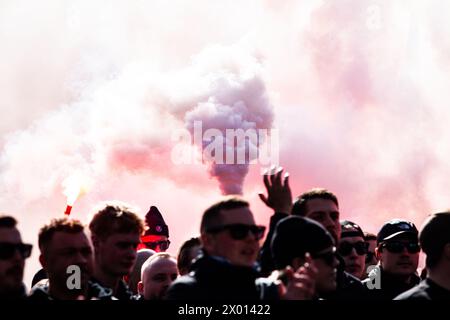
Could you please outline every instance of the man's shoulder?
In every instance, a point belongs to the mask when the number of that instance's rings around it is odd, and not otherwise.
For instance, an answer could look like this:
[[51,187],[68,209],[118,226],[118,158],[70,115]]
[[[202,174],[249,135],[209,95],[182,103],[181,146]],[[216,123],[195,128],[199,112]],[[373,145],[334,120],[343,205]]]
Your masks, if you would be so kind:
[[366,289],[362,282],[361,280],[356,277],[345,271],[342,274],[342,286],[345,288],[350,288],[360,290]]
[[36,284],[31,290],[28,296],[28,300],[36,301],[51,300],[52,300],[48,292],[48,281],[41,281]]
[[254,281],[258,291],[259,297],[262,300],[279,300],[280,296],[279,295],[279,289],[277,284],[272,280],[268,278],[260,277],[262,278],[258,278]]
[[426,283],[426,281],[422,281],[421,283],[414,287],[406,291],[394,298],[394,300],[431,300],[431,298],[428,291],[429,286]]
[[88,284],[88,298],[90,299],[103,300],[114,300],[113,293],[112,289],[103,286],[99,283],[94,281],[89,281]]
[[198,282],[196,278],[194,272],[189,274],[185,275],[179,277],[172,283],[167,292],[166,297],[167,300],[194,299],[198,297]]
[[196,274],[194,271],[191,271],[190,273],[180,276],[173,282],[173,284],[188,285],[197,283]]

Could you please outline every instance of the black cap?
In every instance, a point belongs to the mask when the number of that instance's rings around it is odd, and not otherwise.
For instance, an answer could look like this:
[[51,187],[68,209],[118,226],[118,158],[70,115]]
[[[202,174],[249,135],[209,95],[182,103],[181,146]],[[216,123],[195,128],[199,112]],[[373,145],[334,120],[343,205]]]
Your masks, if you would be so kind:
[[384,241],[390,240],[401,235],[404,236],[408,236],[414,241],[418,242],[418,231],[415,225],[411,222],[405,220],[399,219],[393,219],[384,224],[377,236],[377,244],[378,244]]
[[359,225],[353,222],[346,220],[344,220],[340,222],[341,226],[341,238],[348,237],[362,237],[364,240],[364,233]]
[[443,212],[434,214],[427,219],[424,224],[421,230],[419,238],[422,249],[427,255],[427,262],[429,256],[435,259],[439,259],[442,253],[442,251],[445,245],[450,242],[450,212]]
[[312,254],[325,250],[334,244],[334,240],[327,230],[320,224],[308,218],[297,216],[290,216],[279,221],[271,241],[271,250],[274,261],[277,268],[283,268],[290,264],[294,258],[303,257],[308,252]]
[[169,237],[169,231],[168,227],[163,218],[161,213],[160,212],[157,207],[153,206],[151,206],[149,212],[146,214],[145,219],[146,230],[144,234],[144,236],[151,235],[160,235]]
[[48,279],[48,275],[46,271],[44,269],[40,269],[33,277],[31,286],[33,287],[36,283],[40,282],[41,280]]

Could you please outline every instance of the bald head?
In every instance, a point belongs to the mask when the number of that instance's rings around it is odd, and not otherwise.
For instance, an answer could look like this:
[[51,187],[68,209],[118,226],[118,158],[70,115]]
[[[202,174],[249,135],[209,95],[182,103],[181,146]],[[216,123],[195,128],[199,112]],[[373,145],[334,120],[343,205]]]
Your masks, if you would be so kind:
[[177,262],[175,258],[166,253],[156,253],[144,262],[141,269],[141,280],[138,285],[139,293],[143,296],[145,300],[157,300],[162,299],[171,283],[176,279],[178,275]]

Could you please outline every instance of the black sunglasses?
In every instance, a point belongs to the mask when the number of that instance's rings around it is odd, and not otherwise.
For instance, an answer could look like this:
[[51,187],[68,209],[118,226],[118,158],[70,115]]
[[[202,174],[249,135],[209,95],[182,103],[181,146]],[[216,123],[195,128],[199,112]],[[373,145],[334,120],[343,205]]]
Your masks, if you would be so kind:
[[358,255],[363,255],[367,253],[368,247],[368,243],[366,243],[362,241],[359,241],[355,243],[343,242],[339,245],[338,251],[341,256],[346,256],[350,255],[354,247],[355,250]]
[[206,231],[212,233],[216,233],[227,230],[232,238],[235,240],[243,240],[248,236],[249,232],[253,234],[258,241],[263,238],[265,230],[265,226],[250,225],[242,224],[232,224],[211,228]]
[[32,246],[31,244],[18,243],[18,244],[6,242],[0,242],[0,259],[3,260],[11,259],[18,250],[24,260],[25,259],[31,256]]
[[413,242],[407,243],[396,241],[392,241],[390,242],[385,242],[381,244],[381,248],[386,248],[389,252],[394,253],[401,253],[406,248],[408,252],[412,254],[414,253],[418,253],[420,250],[420,245],[417,243]]
[[169,241],[171,240],[161,240],[163,241],[151,242],[144,242],[144,245],[148,248],[154,250],[159,246],[160,250],[163,251],[167,250],[169,247],[171,242]]
[[332,266],[337,258],[337,254],[336,249],[334,246],[333,249],[324,253],[315,254],[311,254],[311,257],[315,259],[322,259],[327,265]]

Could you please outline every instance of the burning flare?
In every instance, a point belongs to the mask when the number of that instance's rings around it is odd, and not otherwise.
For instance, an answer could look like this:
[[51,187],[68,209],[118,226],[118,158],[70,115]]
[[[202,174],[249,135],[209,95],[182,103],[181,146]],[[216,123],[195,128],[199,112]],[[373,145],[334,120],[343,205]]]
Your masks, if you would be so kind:
[[68,216],[71,212],[72,208],[74,204],[77,199],[88,191],[92,182],[88,177],[79,173],[74,173],[63,181],[62,185],[63,189],[63,193],[67,198],[66,204],[67,204],[64,214]]

